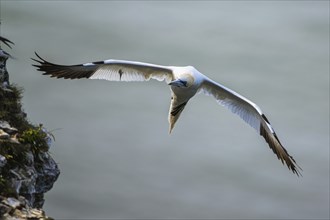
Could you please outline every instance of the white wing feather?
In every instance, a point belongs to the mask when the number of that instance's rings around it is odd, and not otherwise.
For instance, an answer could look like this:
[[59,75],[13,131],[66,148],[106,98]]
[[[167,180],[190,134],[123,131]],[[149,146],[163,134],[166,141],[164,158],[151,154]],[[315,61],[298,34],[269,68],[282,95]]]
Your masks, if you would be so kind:
[[116,60],[106,60],[103,65],[100,66],[90,78],[91,79],[102,79],[112,81],[127,81],[125,82],[134,81],[148,81],[151,79],[155,79],[159,81],[165,80],[167,83],[171,81],[172,77],[171,71],[172,71],[170,67],[168,67],[152,64],[132,61]]
[[147,81],[151,79],[155,79],[159,81],[165,80],[168,84],[173,78],[173,67],[157,65],[153,64],[140,62],[120,60],[108,60],[89,63],[74,65],[60,65],[49,62],[43,59],[37,54],[36,54],[40,60],[32,59],[39,63],[39,65],[33,65],[39,68],[38,70],[43,71],[45,75],[49,75],[52,77],[70,79],[78,79],[82,78],[95,79],[100,79],[112,81]]
[[239,116],[252,127],[259,131],[260,127],[260,117],[262,113],[261,109],[255,104],[249,100],[237,93],[209,79],[208,79],[203,82],[201,89],[201,93],[202,92],[207,95],[213,96],[219,104],[226,107]]
[[266,117],[258,106],[249,100],[237,93],[207,78],[203,82],[200,89],[203,92],[207,95],[211,95],[216,99],[218,103],[226,107],[239,116],[247,123],[258,131],[260,135],[264,137],[269,146],[281,161],[281,162],[286,164],[290,170],[291,170],[299,176],[301,174],[298,169],[301,169],[296,163],[292,156],[290,156],[286,150],[282,145],[279,140],[274,130]]

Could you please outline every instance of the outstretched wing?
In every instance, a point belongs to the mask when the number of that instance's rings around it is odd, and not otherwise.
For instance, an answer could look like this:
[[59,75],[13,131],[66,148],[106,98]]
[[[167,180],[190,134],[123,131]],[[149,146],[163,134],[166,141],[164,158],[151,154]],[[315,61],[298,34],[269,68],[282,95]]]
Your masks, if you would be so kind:
[[102,79],[112,81],[147,81],[151,79],[156,79],[160,81],[166,80],[166,82],[170,82],[172,80],[173,76],[171,67],[133,61],[115,60],[110,59],[110,60],[101,61],[89,63],[74,65],[60,65],[49,62],[42,58],[36,53],[35,53],[39,60],[31,58],[39,64],[32,65],[38,68],[38,70],[44,72],[43,75],[49,75],[52,77],[70,79],[78,79],[82,78],[95,79]]
[[284,164],[284,162],[291,171],[299,176],[302,174],[299,171],[300,167],[296,163],[292,156],[289,155],[287,151],[282,145],[279,140],[274,130],[266,117],[258,106],[249,100],[235,92],[207,78],[202,84],[201,89],[205,94],[213,96],[216,99],[218,103],[228,108],[234,113],[238,115],[247,123],[258,131],[260,135],[264,137],[269,146],[277,156],[280,161]]

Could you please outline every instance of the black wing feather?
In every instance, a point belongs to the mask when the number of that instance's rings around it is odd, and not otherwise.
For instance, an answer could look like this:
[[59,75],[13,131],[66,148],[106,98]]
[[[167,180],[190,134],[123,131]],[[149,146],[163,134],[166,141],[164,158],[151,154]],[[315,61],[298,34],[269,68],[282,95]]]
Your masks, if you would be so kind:
[[43,75],[49,75],[52,77],[68,79],[72,79],[89,78],[98,69],[98,65],[94,65],[84,66],[80,64],[76,65],[60,65],[52,63],[47,61],[42,58],[35,52],[35,54],[39,59],[39,60],[32,58],[31,59],[39,64],[34,64],[32,65],[38,68],[37,70],[44,72]]
[[0,36],[0,41],[1,41],[5,44],[10,48],[11,48],[10,44],[13,44],[14,46],[14,43],[6,38]]

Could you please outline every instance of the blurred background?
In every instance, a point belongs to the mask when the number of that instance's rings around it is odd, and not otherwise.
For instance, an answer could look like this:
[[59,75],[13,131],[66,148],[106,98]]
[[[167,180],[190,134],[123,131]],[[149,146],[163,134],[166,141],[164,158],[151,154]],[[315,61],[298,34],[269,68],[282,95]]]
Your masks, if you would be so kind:
[[[329,218],[329,1],[184,1],[180,2],[122,1],[2,1],[1,5],[1,35],[15,42],[13,50],[5,49],[18,59],[8,61],[10,81],[24,87],[24,108],[33,123],[41,123],[56,136],[56,140],[50,150],[61,170],[61,175],[51,191],[46,194],[44,207],[47,214],[57,219],[70,218],[240,218],[308,219]],[[219,105],[210,97],[199,95],[190,101],[171,135],[169,135],[167,117],[170,100],[169,88],[164,82],[152,81],[146,83],[136,82],[126,83],[91,80],[58,80],[43,76],[32,65],[35,50],[48,61],[68,65],[107,59],[125,59],[167,65],[192,65],[207,76],[240,93],[259,105],[273,125],[282,143],[303,169],[303,177],[299,178],[290,172],[276,157],[262,138],[239,118]]]

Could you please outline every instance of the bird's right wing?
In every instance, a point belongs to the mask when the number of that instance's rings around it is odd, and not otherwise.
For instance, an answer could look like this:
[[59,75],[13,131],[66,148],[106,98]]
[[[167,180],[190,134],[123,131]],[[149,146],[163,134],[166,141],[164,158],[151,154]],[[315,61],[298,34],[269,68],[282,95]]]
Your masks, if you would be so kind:
[[82,78],[95,79],[102,79],[112,81],[147,81],[151,79],[155,79],[161,81],[165,80],[168,84],[172,80],[173,76],[172,68],[170,67],[146,63],[132,61],[116,60],[108,60],[89,63],[74,65],[60,65],[49,62],[42,58],[36,53],[36,55],[40,60],[34,59],[38,64],[32,65],[38,68],[38,70],[44,72],[43,75],[49,75],[52,77],[70,79],[78,79]]
[[202,84],[201,89],[205,94],[213,96],[217,101],[220,104],[226,107],[239,116],[247,123],[258,131],[260,135],[264,137],[269,146],[277,156],[280,161],[286,164],[289,169],[294,173],[298,175],[301,175],[298,169],[301,169],[296,163],[292,156],[289,155],[287,151],[282,145],[279,140],[274,130],[266,117],[258,106],[249,100],[237,93],[207,78]]

